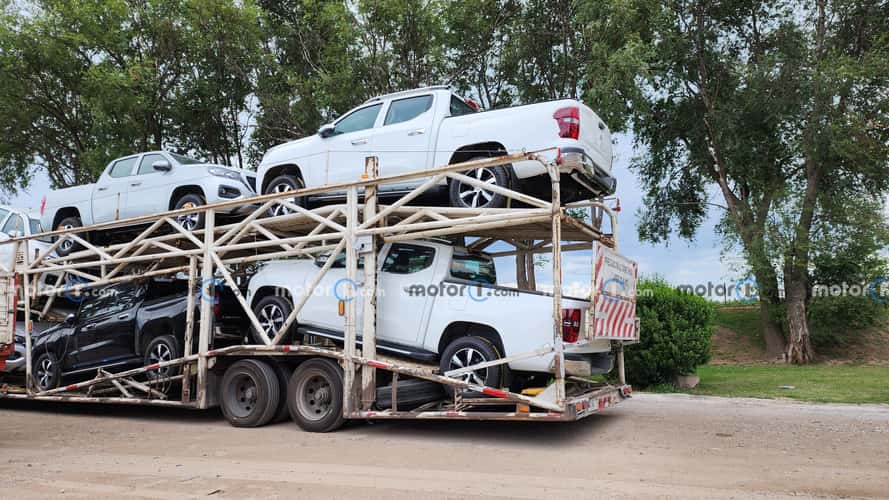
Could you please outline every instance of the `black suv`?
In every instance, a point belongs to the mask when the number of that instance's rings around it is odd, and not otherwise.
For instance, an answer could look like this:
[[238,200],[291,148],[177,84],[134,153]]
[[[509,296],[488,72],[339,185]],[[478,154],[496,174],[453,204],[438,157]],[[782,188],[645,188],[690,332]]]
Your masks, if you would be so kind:
[[[152,281],[145,283],[124,283],[89,291],[75,313],[69,315],[62,324],[34,335],[32,348],[33,358],[32,372],[39,390],[48,390],[59,386],[63,377],[89,372],[98,368],[115,369],[172,360],[181,356],[186,321],[187,301],[187,287],[184,281],[159,282]],[[147,373],[151,379],[164,378],[175,375],[179,367],[168,367]],[[201,301],[195,299],[197,310]],[[196,310],[195,319],[197,325],[198,317]]]

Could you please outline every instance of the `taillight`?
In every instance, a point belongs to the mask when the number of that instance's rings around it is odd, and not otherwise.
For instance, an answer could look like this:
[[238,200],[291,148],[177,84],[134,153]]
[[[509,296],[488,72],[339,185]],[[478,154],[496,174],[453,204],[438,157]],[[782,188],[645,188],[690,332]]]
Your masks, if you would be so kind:
[[468,105],[476,111],[479,111],[480,107],[479,104],[472,100],[473,99],[468,99],[468,98],[464,100],[467,105]]
[[573,343],[578,341],[580,333],[581,313],[581,309],[562,309],[562,337],[564,342]]
[[46,206],[47,201],[47,197],[45,196],[44,196],[41,201],[40,208],[40,212],[41,216],[44,214]]
[[580,127],[579,107],[573,106],[575,107],[567,107],[558,109],[553,115],[553,118],[557,121],[559,129],[559,137],[564,138],[579,139]]

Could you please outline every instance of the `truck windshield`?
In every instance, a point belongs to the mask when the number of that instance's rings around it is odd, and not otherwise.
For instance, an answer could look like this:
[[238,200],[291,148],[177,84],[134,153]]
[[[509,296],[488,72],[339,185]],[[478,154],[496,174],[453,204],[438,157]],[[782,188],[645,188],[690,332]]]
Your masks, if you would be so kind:
[[451,276],[458,279],[479,282],[494,285],[497,283],[495,266],[493,261],[489,257],[464,254],[454,254],[451,266]]
[[169,153],[172,158],[177,162],[182,165],[196,165],[203,164],[203,162],[198,160],[193,159],[185,156],[173,153]]

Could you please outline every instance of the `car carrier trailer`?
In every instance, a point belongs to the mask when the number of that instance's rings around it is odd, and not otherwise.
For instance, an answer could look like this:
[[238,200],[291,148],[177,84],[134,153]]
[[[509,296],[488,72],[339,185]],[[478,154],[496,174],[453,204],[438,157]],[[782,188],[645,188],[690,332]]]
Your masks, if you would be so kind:
[[[25,382],[3,381],[0,397],[48,401],[154,405],[204,409],[224,403],[226,417],[235,425],[249,426],[266,424],[286,404],[295,420],[306,430],[332,431],[348,419],[436,419],[574,421],[615,405],[632,395],[624,374],[623,346],[638,341],[639,323],[635,313],[636,264],[617,254],[617,216],[601,199],[564,205],[560,201],[558,150],[518,153],[450,165],[420,172],[384,177],[377,176],[377,158],[367,157],[364,177],[353,182],[267,195],[33,236],[56,239],[51,247],[33,256],[21,251],[28,237],[12,239],[14,261],[0,263],[0,346],[13,344],[17,314],[25,316]],[[552,267],[552,343],[530,352],[514,354],[466,368],[478,369],[536,356],[553,356],[550,384],[540,390],[520,393],[466,382],[456,372],[438,373],[439,367],[380,355],[376,348],[376,249],[378,243],[434,237],[464,237],[470,250],[480,250],[500,241],[512,247],[493,256],[550,254]],[[31,332],[35,318],[48,319],[63,295],[72,296],[110,284],[161,277],[188,280],[188,304],[182,357],[114,373],[98,368],[93,379],[41,391],[34,382]],[[253,329],[265,331],[239,288],[240,280],[250,276],[251,267],[272,259],[303,258],[324,253],[331,254],[309,288],[316,286],[340,253],[345,253],[346,273],[351,282],[365,281],[363,297],[338,302],[345,322],[344,343],[284,341],[307,298],[297,301],[283,325],[266,345],[215,345],[212,315],[214,286],[229,286]],[[609,339],[616,359],[616,384],[566,375],[562,328],[562,251],[592,250],[591,304],[583,323],[580,342]],[[486,185],[462,172],[530,159],[546,166],[552,184],[551,199],[541,199],[502,187]],[[478,209],[419,206],[409,204],[435,185],[454,179],[507,196],[514,208]],[[399,408],[398,393],[412,378],[452,387],[451,394],[415,408]],[[379,187],[419,178],[427,179],[408,194],[388,205],[378,203]],[[90,243],[90,234],[134,226],[134,237],[124,243],[102,245]],[[306,209],[296,197],[345,192],[346,203]],[[231,211],[234,205],[249,205],[246,216],[238,222],[218,226],[216,212]],[[176,219],[184,215],[199,215],[204,222],[202,230],[186,231]],[[220,401],[239,389],[248,392],[251,409]],[[302,413],[314,411],[323,403],[336,414],[319,422]],[[390,399],[383,409],[377,405],[379,379],[387,380]],[[357,346],[357,300],[364,300],[361,347]],[[146,372],[177,366],[176,375],[161,379],[146,376]],[[76,244],[76,250],[61,258],[53,252],[65,241]],[[58,275],[55,285],[36,287],[43,272]],[[278,361],[296,369],[289,382]],[[257,414],[259,418],[239,418],[239,411]],[[358,257],[366,259],[359,278]],[[601,231],[607,215],[610,233]]]

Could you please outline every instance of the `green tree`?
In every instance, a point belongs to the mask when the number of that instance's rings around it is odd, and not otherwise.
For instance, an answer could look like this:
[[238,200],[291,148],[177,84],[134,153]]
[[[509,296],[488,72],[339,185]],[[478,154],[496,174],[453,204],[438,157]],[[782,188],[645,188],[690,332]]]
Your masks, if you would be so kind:
[[[878,205],[889,188],[887,109],[887,5],[868,1],[767,2],[746,0],[721,2],[687,1],[670,3],[655,30],[657,57],[650,62],[644,82],[645,99],[636,102],[634,128],[638,145],[646,151],[634,165],[647,189],[640,236],[662,242],[677,225],[680,236],[692,238],[704,217],[711,186],[716,188],[725,205],[723,230],[729,241],[738,242],[758,283],[767,344],[771,355],[782,350],[789,361],[802,364],[812,359],[806,315],[813,255],[819,254],[812,233],[846,230],[868,233],[875,231],[874,218],[853,219],[847,216],[851,204],[860,199]],[[779,279],[785,290],[789,337],[785,350],[771,309],[779,302]]]

